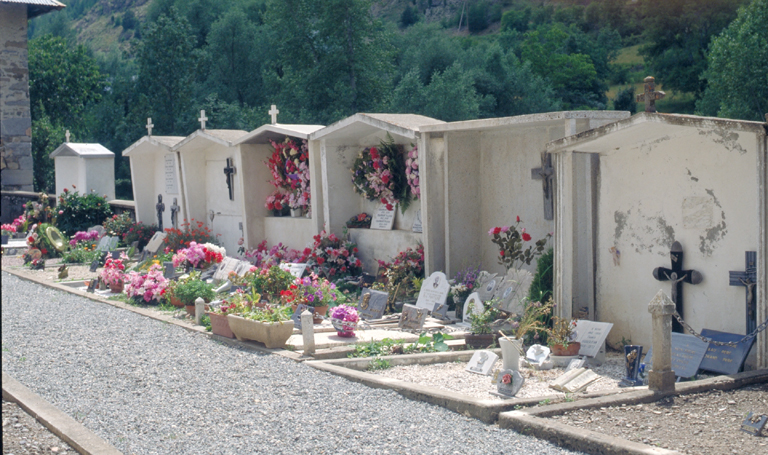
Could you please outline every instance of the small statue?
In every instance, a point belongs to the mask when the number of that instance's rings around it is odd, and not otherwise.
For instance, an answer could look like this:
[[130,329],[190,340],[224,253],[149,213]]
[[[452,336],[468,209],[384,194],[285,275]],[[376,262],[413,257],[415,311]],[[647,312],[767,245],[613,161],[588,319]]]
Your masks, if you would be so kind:
[[163,230],[163,213],[165,210],[165,205],[162,200],[162,194],[158,194],[158,202],[156,205],[157,214],[158,222],[158,230],[162,232]]
[[178,229],[178,212],[180,211],[180,207],[177,203],[177,198],[174,197],[172,206],[170,207],[171,215],[171,220],[172,226],[174,229]]
[[64,279],[68,277],[68,267],[67,265],[63,265],[58,268],[58,279],[60,280]]

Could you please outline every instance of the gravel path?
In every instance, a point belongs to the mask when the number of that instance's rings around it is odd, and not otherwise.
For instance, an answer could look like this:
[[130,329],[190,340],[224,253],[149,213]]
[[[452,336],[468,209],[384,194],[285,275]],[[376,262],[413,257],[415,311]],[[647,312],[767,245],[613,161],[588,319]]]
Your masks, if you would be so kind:
[[77,296],[46,288],[2,273],[2,369],[127,454],[149,454],[204,453],[208,454],[283,453],[516,453],[545,454],[574,453],[545,442],[461,416],[443,408],[406,399],[391,391],[369,388],[274,355],[270,356],[233,349],[182,329]]
[[28,414],[15,403],[2,400],[2,436],[3,454],[13,455],[32,454],[76,454],[77,452],[42,425],[34,418]]

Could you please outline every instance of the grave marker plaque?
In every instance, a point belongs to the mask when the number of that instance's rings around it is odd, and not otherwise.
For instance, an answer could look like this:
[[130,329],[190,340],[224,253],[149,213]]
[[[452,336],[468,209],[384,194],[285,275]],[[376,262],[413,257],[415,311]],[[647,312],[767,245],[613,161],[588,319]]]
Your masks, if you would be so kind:
[[392,230],[394,223],[395,216],[396,210],[396,205],[392,210],[388,210],[384,204],[381,204],[374,213],[373,215],[370,229],[385,230]]
[[388,293],[380,291],[372,290],[367,288],[363,288],[358,304],[358,313],[359,317],[366,320],[379,319],[382,317],[387,305]]
[[763,415],[757,414],[756,416],[753,412],[749,412],[749,413],[741,425],[741,430],[754,436],[759,436],[764,428],[768,422],[768,415]]
[[157,231],[152,237],[144,249],[144,250],[153,255],[156,254],[159,249],[162,245],[166,237],[166,233]]
[[164,268],[164,278],[169,279],[173,277],[175,273],[175,268],[172,261],[163,262]]
[[116,260],[120,258],[120,251],[109,251],[109,254],[113,260]]
[[[748,341],[738,343],[736,347],[724,346],[720,346],[710,343],[703,359],[699,367],[700,369],[723,374],[735,374],[742,370],[744,362],[756,339],[752,338]],[[720,342],[737,342],[743,339],[743,335],[717,331],[708,329],[703,329],[701,333],[704,337]]]
[[639,386],[643,385],[643,381],[637,379],[641,361],[643,346],[635,345],[625,345],[624,348],[625,376],[620,382],[620,386],[629,387]]
[[[694,336],[672,332],[671,335],[671,368],[677,377],[688,378],[693,377],[697,372],[709,345]],[[652,370],[652,347],[645,356],[644,361],[646,370]]]
[[446,303],[441,303],[436,305],[434,310],[432,312],[432,316],[439,319],[447,321],[451,319],[447,316],[448,306]]
[[421,210],[419,209],[416,213],[416,219],[415,219],[413,224],[412,229],[413,232],[422,233],[423,231],[421,214]]
[[175,157],[173,153],[164,154],[165,189],[165,192],[169,194],[178,194],[178,189],[176,176],[175,163]]
[[504,279],[496,288],[494,292],[493,298],[498,300],[496,307],[509,313],[514,313],[521,314],[524,310],[521,297],[528,295],[529,288],[533,280],[533,275],[529,272],[523,269],[510,269]]
[[477,292],[474,292],[468,296],[464,304],[463,311],[463,323],[471,323],[470,314],[480,314],[484,311],[483,304]]
[[513,397],[522,387],[525,381],[524,377],[517,371],[509,369],[502,369],[497,371],[495,376],[497,388],[497,396]]
[[502,279],[497,278],[497,274],[489,274],[486,272],[480,272],[486,274],[481,277],[479,276],[477,280],[475,285],[475,289],[480,299],[484,302],[490,300],[493,296],[499,281]]
[[400,329],[421,330],[425,321],[428,311],[428,310],[408,304],[404,304],[398,326]]
[[234,272],[236,268],[239,264],[239,260],[229,257],[225,257],[216,269],[213,275],[213,279],[219,281],[224,281],[228,279],[230,272]]
[[579,355],[593,357],[597,356],[605,340],[613,325],[612,323],[597,322],[586,320],[577,320],[575,330],[574,341],[580,342],[581,346],[579,351]]
[[279,266],[281,269],[287,271],[297,278],[301,278],[307,268],[308,264],[304,263],[281,263]]
[[254,265],[247,261],[238,261],[238,264],[235,269],[235,273],[240,277],[242,277],[247,273],[248,273],[253,266]]
[[100,266],[100,262],[99,259],[96,259],[92,261],[89,269],[90,272],[96,272],[99,266]]
[[498,359],[498,355],[490,351],[482,350],[474,353],[467,365],[468,366],[464,369],[469,372],[487,376],[490,375],[495,364]]
[[90,293],[94,293],[97,285],[98,281],[97,279],[92,279],[89,283],[86,289],[86,292]]
[[96,248],[96,250],[101,252],[110,250],[109,249],[109,245],[111,237],[107,236],[103,236],[100,240]]
[[291,317],[294,322],[294,328],[299,330],[303,330],[302,329],[301,315],[303,311],[308,310],[314,314],[316,308],[310,307],[304,304],[298,304],[296,310]]
[[448,294],[450,291],[450,285],[444,273],[440,272],[433,272],[428,278],[424,280],[420,290],[416,305],[416,307],[425,309],[428,311],[433,311],[441,304],[445,305]]

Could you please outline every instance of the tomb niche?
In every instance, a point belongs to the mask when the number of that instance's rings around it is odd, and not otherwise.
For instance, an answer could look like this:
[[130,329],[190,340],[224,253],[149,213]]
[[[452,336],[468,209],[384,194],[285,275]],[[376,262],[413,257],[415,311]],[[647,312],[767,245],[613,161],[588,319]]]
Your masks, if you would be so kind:
[[98,143],[70,143],[70,134],[67,130],[65,141],[48,156],[54,160],[55,172],[56,194],[62,194],[65,188],[70,190],[74,187],[82,196],[92,191],[101,196],[105,196],[108,201],[115,200],[114,153]]
[[[617,346],[623,337],[648,349],[651,345],[651,317],[642,306],[660,290],[674,291],[682,318],[696,331],[710,330],[743,335],[768,318],[767,252],[768,246],[768,206],[765,123],[645,112],[624,120],[547,144],[547,151],[553,154],[555,173],[555,300],[574,304],[557,306],[561,317],[576,317],[580,307],[587,307],[596,320],[614,323],[607,342]],[[747,364],[759,368],[768,367],[768,334],[760,332]]]
[[183,183],[180,177],[180,163],[178,153],[174,151],[173,147],[185,138],[180,136],[158,136],[152,135],[153,123],[148,119],[147,128],[148,134],[132,144],[122,152],[122,157],[129,157],[130,163],[132,184],[136,213],[136,220],[145,224],[158,224],[158,196],[160,196],[166,208],[161,212],[163,228],[179,227],[187,218],[184,200]]
[[[408,153],[420,148],[421,136],[420,129],[426,125],[437,125],[445,122],[424,116],[408,114],[368,114],[358,113],[311,134],[309,146],[312,160],[319,164],[322,174],[322,204],[316,205],[316,216],[322,217],[318,222],[327,230],[340,236],[349,219],[362,213],[373,215],[383,207],[381,200],[370,200],[356,191],[352,181],[354,164],[362,152],[369,156],[372,147],[379,149],[383,147],[382,143],[390,143],[390,152],[403,154],[401,165],[405,166]],[[364,271],[375,275],[378,267],[377,259],[389,261],[400,252],[425,240],[422,235],[420,215],[424,207],[422,198],[410,198],[410,206],[403,212],[400,206],[393,206],[394,213],[381,209],[381,218],[373,217],[374,228],[378,221],[380,229],[358,228],[349,228],[351,240],[357,244]],[[417,157],[419,171],[423,170],[423,161]]]
[[[302,249],[312,242],[313,236],[319,233],[322,228],[322,216],[317,216],[322,198],[321,173],[318,160],[312,160],[312,151],[302,147],[312,133],[324,127],[319,125],[297,125],[273,123],[264,125],[242,137],[234,144],[239,147],[243,179],[243,190],[248,199],[244,212],[244,245],[249,249],[255,248],[260,242],[266,239],[270,245],[281,243],[293,249]],[[301,165],[301,170],[292,168],[290,173],[282,172],[279,179],[282,183],[279,190],[270,182],[275,180],[268,165],[276,151],[274,144],[281,148],[287,145],[287,140],[300,150],[293,149],[289,146],[284,149],[287,155],[294,160],[300,158],[305,151],[309,156],[306,162],[307,170]],[[270,200],[271,208],[266,207],[268,198],[274,198],[277,192],[290,201],[282,215],[274,204],[274,199]],[[285,160],[282,153],[278,152],[278,159],[282,164]],[[308,170],[309,183],[300,181],[307,177]],[[294,184],[295,189],[289,189],[291,180]],[[290,210],[291,204],[298,209]]]

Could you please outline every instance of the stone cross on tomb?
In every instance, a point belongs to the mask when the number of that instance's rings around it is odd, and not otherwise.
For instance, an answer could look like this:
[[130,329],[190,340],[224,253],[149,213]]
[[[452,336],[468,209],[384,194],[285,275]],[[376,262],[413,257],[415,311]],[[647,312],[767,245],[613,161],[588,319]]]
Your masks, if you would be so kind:
[[644,79],[644,93],[636,95],[636,101],[645,103],[645,112],[656,112],[655,101],[663,99],[665,96],[665,92],[661,91],[655,91],[655,80],[653,76],[649,76]]
[[148,131],[148,136],[151,136],[152,134],[152,130],[154,126],[154,124],[152,124],[152,122],[151,118],[148,118],[146,127]]
[[[671,262],[671,269],[662,267],[658,267],[653,270],[653,274],[654,278],[660,281],[672,281],[672,292],[671,299],[675,304],[677,313],[683,318],[683,304],[682,283],[699,284],[703,279],[701,273],[695,270],[683,270],[683,252],[682,245],[676,240],[672,245],[670,250]],[[673,332],[683,333],[683,328],[676,318],[673,322]]]
[[70,131],[68,130],[66,130],[65,135],[65,142],[69,143],[70,141]]
[[544,218],[547,220],[554,220],[553,193],[554,169],[552,165],[552,161],[551,154],[544,152],[541,156],[541,167],[537,168],[531,169],[531,178],[535,180],[542,180],[544,212]]
[[198,119],[201,123],[201,129],[204,130],[206,129],[206,124],[205,124],[208,119],[205,115],[205,110],[201,110],[201,115],[199,119]]
[[271,117],[271,124],[276,124],[277,122],[277,114],[279,114],[279,110],[277,110],[276,105],[271,105],[271,109],[268,113]]
[[734,286],[744,286],[746,289],[746,333],[750,333],[756,329],[756,295],[755,290],[757,274],[756,261],[757,263],[757,255],[755,251],[747,251],[745,254],[745,271],[729,271],[729,285]]
[[157,216],[158,222],[158,229],[161,233],[163,230],[163,213],[165,210],[165,205],[163,202],[162,198],[162,194],[158,194],[158,202],[156,205]]
[[171,216],[171,220],[172,226],[174,229],[178,229],[178,213],[180,209],[180,207],[177,203],[177,198],[174,198],[172,206],[170,208]]
[[226,176],[226,182],[228,187],[229,195],[229,200],[234,200],[233,185],[233,176],[236,172],[236,168],[232,164],[232,159],[228,157],[226,161],[227,165],[224,169],[224,173]]

